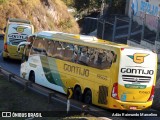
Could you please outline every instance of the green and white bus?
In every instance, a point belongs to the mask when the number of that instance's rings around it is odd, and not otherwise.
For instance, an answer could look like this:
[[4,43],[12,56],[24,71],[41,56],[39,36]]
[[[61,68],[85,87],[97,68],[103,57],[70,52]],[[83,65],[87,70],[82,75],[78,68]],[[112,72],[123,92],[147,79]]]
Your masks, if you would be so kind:
[[16,50],[17,50],[17,45],[21,42],[23,42],[27,40],[27,36],[33,34],[34,32],[34,28],[31,22],[27,20],[17,19],[13,18],[9,18],[11,19],[8,19],[7,24],[5,31],[4,40],[4,48],[2,53],[3,59],[4,60],[6,60],[10,58],[11,59],[21,60],[22,54],[18,54]]
[[67,88],[73,88],[73,98],[77,100],[82,101],[88,104],[92,104],[106,108],[126,110],[140,110],[148,108],[152,105],[154,94],[154,88],[156,80],[157,64],[157,57],[156,53],[146,49],[142,49],[128,46],[129,45],[119,44],[115,43],[104,40],[98,39],[96,37],[63,33],[57,32],[44,31],[33,34],[29,37],[28,42],[19,44],[19,49],[21,45],[26,44],[23,55],[20,73],[20,76],[26,79],[41,85],[65,94],[67,94]]

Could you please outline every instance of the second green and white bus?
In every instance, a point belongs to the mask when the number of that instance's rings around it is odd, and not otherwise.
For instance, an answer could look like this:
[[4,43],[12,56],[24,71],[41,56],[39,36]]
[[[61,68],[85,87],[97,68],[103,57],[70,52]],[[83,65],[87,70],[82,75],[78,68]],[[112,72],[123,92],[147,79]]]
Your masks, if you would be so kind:
[[16,50],[17,50],[17,45],[21,42],[23,42],[27,40],[28,35],[30,35],[34,33],[34,28],[31,22],[27,20],[17,19],[13,18],[9,18],[11,19],[8,19],[7,24],[5,31],[4,40],[4,47],[2,55],[3,56],[3,60],[12,59],[21,60],[22,54],[18,54]]

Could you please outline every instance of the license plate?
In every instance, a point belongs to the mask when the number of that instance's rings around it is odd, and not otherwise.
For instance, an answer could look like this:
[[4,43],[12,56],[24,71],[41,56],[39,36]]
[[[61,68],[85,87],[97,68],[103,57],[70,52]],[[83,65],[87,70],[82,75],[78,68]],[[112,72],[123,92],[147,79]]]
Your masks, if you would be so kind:
[[137,108],[137,106],[130,106],[130,110],[136,110]]

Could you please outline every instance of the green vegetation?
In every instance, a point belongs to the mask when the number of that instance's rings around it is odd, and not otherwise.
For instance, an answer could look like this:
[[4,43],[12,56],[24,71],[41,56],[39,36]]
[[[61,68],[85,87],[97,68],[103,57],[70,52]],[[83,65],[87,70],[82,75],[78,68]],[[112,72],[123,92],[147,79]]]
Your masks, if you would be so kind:
[[6,2],[8,0],[0,0],[0,5]]
[[114,10],[118,9],[122,7],[126,7],[124,6],[123,6],[126,1],[125,0],[63,0],[63,2],[65,2],[67,6],[73,7],[77,9],[77,11],[84,9],[89,9],[93,8],[96,9],[100,9],[102,2],[103,1],[107,4],[110,4],[113,8]]
[[9,18],[17,18],[26,19],[31,21],[35,27],[35,31],[45,30],[60,31],[72,33],[79,33],[79,27],[77,23],[75,21],[72,15],[71,15],[67,12],[67,8],[65,4],[60,0],[13,0],[0,0],[0,23],[0,33],[2,33],[2,31],[6,24],[6,19]]
[[[63,2],[65,2],[67,6],[75,8],[77,10],[77,14],[84,14],[81,16],[84,16],[93,12],[99,12],[101,9],[102,2],[103,0],[63,0]],[[125,5],[126,0],[104,0],[104,4],[105,3],[109,5],[110,6],[109,9],[110,14],[120,14],[124,13]]]
[[[47,97],[37,94],[30,90],[24,91],[24,87],[19,85],[12,81],[13,82],[9,82],[4,76],[0,74],[0,104],[0,111],[22,111],[23,114],[23,111],[49,111],[53,112],[54,116],[56,114],[57,117],[34,118],[33,120],[71,120],[75,119],[82,120],[80,119],[91,120],[97,120],[96,118],[90,115],[82,115],[80,112],[80,114],[65,116],[66,105],[58,102],[57,101],[53,101],[49,105]],[[8,120],[12,119],[13,120],[22,120],[22,118],[8,118]],[[63,111],[61,112],[56,112],[58,111]],[[71,110],[74,110],[72,107]],[[86,118],[89,117],[91,118]],[[6,118],[5,120],[7,120]]]

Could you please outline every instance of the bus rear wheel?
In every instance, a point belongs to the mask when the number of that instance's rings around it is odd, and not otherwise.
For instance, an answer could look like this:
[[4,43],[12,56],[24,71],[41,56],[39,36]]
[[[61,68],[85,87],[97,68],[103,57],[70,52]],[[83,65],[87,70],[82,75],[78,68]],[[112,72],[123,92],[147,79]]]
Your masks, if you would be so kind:
[[35,83],[35,73],[32,71],[31,71],[29,76],[29,80],[34,83]]
[[81,88],[80,87],[76,87],[74,90],[73,95],[73,97],[75,100],[82,101],[82,95]]
[[7,57],[3,57],[3,61],[7,61],[8,60]]
[[92,104],[92,94],[91,90],[87,90],[84,94],[84,100],[83,98],[84,102],[84,103],[88,104]]

